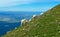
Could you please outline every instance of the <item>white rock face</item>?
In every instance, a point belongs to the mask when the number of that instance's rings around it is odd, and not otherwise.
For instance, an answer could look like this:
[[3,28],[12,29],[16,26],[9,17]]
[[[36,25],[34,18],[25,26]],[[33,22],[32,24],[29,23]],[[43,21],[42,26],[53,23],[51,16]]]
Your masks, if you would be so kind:
[[26,24],[26,22],[29,22],[25,19],[22,19],[21,21],[21,25]]

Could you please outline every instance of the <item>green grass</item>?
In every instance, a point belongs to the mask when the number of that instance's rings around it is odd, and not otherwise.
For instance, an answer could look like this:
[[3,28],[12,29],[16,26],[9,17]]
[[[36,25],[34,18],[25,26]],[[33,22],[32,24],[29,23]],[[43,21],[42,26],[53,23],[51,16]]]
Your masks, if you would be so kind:
[[[18,27],[17,29],[13,30],[10,32],[2,36],[5,37],[60,37],[60,32],[59,34],[60,28],[60,4],[55,7],[47,11],[42,15],[37,18],[38,19],[33,20],[25,25],[23,26]],[[24,29],[26,30],[23,30]]]

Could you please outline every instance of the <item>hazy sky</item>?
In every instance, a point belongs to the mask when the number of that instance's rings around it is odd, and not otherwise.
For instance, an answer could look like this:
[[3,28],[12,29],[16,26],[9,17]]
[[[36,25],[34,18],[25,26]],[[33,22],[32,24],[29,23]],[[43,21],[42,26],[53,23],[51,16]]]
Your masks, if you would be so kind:
[[59,4],[60,4],[60,0],[0,0],[0,11],[45,11]]

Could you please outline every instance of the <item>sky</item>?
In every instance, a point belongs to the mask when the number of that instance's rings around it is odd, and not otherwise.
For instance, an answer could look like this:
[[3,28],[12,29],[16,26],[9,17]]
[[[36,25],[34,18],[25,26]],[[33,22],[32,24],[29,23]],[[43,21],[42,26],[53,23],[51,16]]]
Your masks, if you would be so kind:
[[0,0],[0,11],[46,11],[50,9],[59,4],[60,4],[60,0]]

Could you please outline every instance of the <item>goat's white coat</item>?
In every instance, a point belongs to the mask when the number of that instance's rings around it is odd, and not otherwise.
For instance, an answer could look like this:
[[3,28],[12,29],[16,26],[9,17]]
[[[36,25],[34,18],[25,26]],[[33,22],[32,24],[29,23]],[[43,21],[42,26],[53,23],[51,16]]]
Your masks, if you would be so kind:
[[39,14],[42,15],[44,13]]
[[29,23],[31,20],[33,19],[29,19]]
[[11,31],[6,32],[9,33]]
[[27,23],[25,22],[29,22],[25,19],[22,19],[21,21],[21,25]]
[[36,14],[32,16],[34,17],[33,18],[37,16]]

